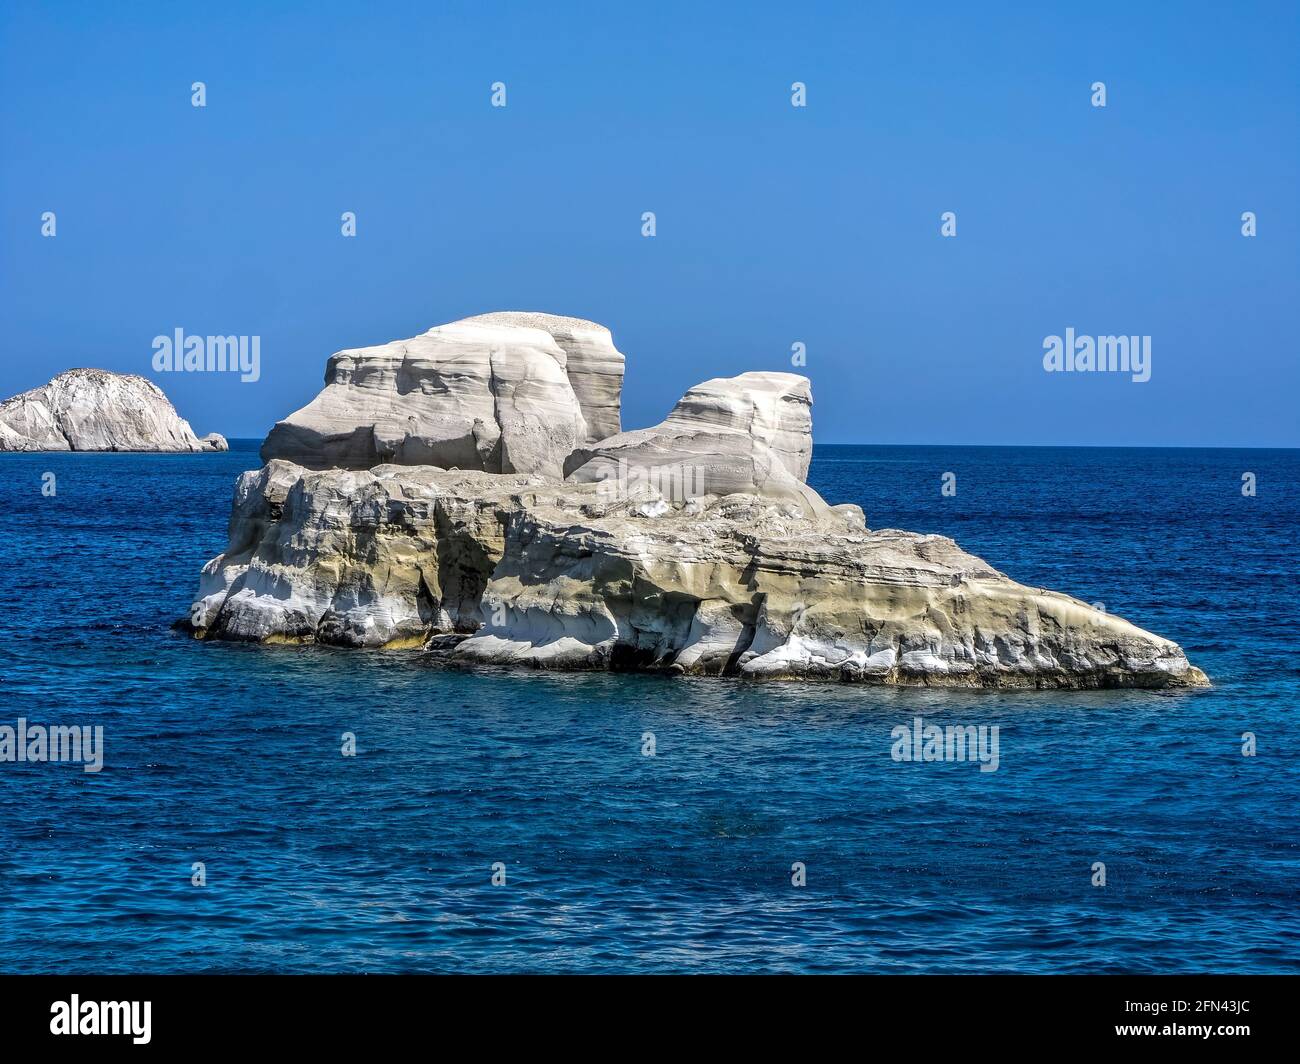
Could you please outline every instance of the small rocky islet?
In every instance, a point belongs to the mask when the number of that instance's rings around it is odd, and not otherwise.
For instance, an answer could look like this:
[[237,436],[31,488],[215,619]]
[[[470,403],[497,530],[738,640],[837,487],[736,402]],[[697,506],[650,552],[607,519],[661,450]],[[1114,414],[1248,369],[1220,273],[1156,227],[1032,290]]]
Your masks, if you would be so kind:
[[160,388],[144,377],[90,368],[77,368],[62,372],[45,385],[22,393],[0,403],[0,451],[46,452],[50,451],[206,452],[227,450],[227,441],[216,432],[198,438],[187,421],[181,418]]
[[1000,688],[1197,687],[1209,682],[1176,644],[1064,594],[1020,585],[945,537],[869,527],[857,505],[830,505],[805,483],[812,450],[810,382],[794,373],[754,372],[706,381],[688,390],[660,425],[623,432],[620,411],[624,361],[607,328],[578,318],[503,311],[438,326],[417,337],[333,354],[318,397],[274,426],[260,450],[264,466],[237,479],[226,550],[203,567],[198,596],[182,626],[201,639],[437,650],[453,661],[566,669],[638,669],[683,674]]

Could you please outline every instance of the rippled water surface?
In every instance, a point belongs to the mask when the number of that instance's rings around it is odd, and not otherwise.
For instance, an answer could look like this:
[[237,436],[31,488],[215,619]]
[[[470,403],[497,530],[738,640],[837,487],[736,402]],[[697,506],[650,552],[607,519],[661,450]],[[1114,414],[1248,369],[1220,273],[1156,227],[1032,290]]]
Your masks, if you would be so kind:
[[[0,721],[104,726],[105,767],[0,763],[0,968],[11,971],[1183,971],[1293,971],[1300,959],[1300,772],[1296,761],[1298,451],[818,447],[809,479],[830,501],[861,503],[871,524],[947,534],[1022,582],[1064,590],[1178,641],[1216,683],[1206,692],[985,693],[446,670],[417,654],[199,644],[168,629],[187,610],[201,564],[223,548],[233,476],[257,464],[254,444],[221,456],[0,455]],[[918,715],[940,723],[999,725],[1000,767],[893,761],[890,729]],[[342,732],[357,734],[358,757],[340,756]],[[940,495],[942,473],[957,473],[957,497]],[[1242,732],[1258,736],[1258,757],[1242,757]],[[1257,474],[1257,497],[1240,494],[1244,471]],[[206,863],[207,886],[190,885],[194,861]],[[41,496],[43,472],[56,474],[57,497]],[[793,863],[805,863],[807,886],[791,886]],[[657,757],[640,753],[645,731],[656,735]],[[1091,886],[1096,861],[1106,863],[1107,886]],[[506,864],[506,886],[489,882],[496,861]]]

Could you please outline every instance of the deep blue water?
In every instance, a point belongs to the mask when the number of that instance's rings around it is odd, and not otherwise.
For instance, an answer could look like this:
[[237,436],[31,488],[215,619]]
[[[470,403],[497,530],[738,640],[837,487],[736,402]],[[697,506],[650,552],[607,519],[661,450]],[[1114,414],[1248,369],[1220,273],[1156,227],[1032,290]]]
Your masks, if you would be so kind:
[[[0,967],[7,971],[696,971],[1039,972],[1295,971],[1300,960],[1300,779],[1295,746],[1300,667],[1296,631],[1300,451],[818,447],[809,479],[831,502],[858,501],[872,526],[945,533],[1023,582],[1069,592],[1180,642],[1216,685],[1205,692],[992,693],[443,670],[418,654],[197,643],[168,629],[188,608],[201,564],[223,548],[232,480],[257,458],[250,443],[224,456],[0,455],[0,723],[103,724],[106,765],[97,775],[70,764],[0,764]],[[1000,767],[893,761],[890,730],[918,713],[937,722],[1000,726]],[[342,732],[358,735],[359,756],[340,756]],[[1258,475],[1257,497],[1241,496],[1242,472]],[[1242,757],[1242,732],[1258,735],[1258,756]],[[42,472],[56,473],[57,497],[41,496]],[[656,733],[657,757],[641,756],[642,732]],[[206,863],[207,886],[190,885],[193,861]],[[790,885],[793,862],[807,865],[807,886]],[[946,471],[958,474],[955,498],[939,492]],[[1107,886],[1090,884],[1095,861],[1107,864]],[[506,885],[489,883],[495,861],[506,863]]]

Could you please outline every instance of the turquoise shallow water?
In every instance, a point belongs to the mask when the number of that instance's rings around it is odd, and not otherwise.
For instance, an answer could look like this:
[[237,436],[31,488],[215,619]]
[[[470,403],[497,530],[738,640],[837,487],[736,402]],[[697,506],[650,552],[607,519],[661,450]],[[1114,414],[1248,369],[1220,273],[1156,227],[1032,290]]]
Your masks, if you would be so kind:
[[[1216,683],[1204,692],[984,693],[448,670],[420,654],[199,644],[168,629],[187,610],[201,564],[222,549],[234,475],[257,463],[251,443],[222,456],[0,455],[0,722],[103,725],[106,763],[97,775],[73,765],[0,764],[0,966],[10,971],[1294,971],[1300,958],[1300,773],[1293,744],[1300,671],[1295,632],[1298,451],[818,447],[809,479],[830,500],[860,502],[871,524],[945,533],[1021,581],[1073,593],[1178,641]],[[1000,726],[1000,767],[893,761],[890,730],[919,714],[934,722]],[[358,757],[339,756],[342,732],[357,734]],[[1257,497],[1240,495],[1242,471],[1258,475]],[[1241,756],[1242,732],[1258,735],[1258,757]],[[957,497],[940,495],[941,474],[957,473]],[[192,862],[206,863],[207,886],[190,885]],[[58,496],[41,496],[44,471],[56,474]],[[1107,886],[1090,885],[1095,861],[1107,864]],[[806,865],[807,886],[790,885],[792,863]],[[643,732],[655,733],[657,756],[641,756]],[[496,861],[505,863],[505,886],[489,882]]]

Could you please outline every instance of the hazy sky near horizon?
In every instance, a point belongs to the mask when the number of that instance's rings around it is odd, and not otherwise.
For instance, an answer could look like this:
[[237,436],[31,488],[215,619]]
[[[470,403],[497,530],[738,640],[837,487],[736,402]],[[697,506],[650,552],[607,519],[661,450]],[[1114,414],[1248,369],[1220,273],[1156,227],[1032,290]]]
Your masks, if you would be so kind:
[[[792,343],[805,344],[818,442],[889,443],[1299,446],[1300,6],[1293,3],[1039,4],[518,4],[455,4],[28,4],[0,5],[0,395],[10,396],[75,365],[139,373],[157,381],[197,431],[256,437],[318,392],[330,352],[414,335],[436,324],[496,309],[544,310],[601,321],[628,358],[623,426],[653,424],[692,383],[753,369],[789,370]],[[261,336],[261,379],[152,371],[153,337],[185,333]],[[1152,336],[1151,378],[1043,371],[1043,339],[1066,332]],[[940,236],[942,212],[956,212],[957,236]],[[342,212],[356,212],[357,236],[340,235]],[[790,106],[794,81],[807,84],[807,107]],[[206,83],[207,107],[191,106],[192,82]],[[1258,236],[1242,236],[1242,212],[1256,212]],[[490,106],[495,81],[507,84],[507,107]],[[44,211],[56,212],[57,236],[41,236]],[[644,211],[656,213],[657,235],[641,236]],[[1093,82],[1106,83],[1106,107],[1092,106]]]

